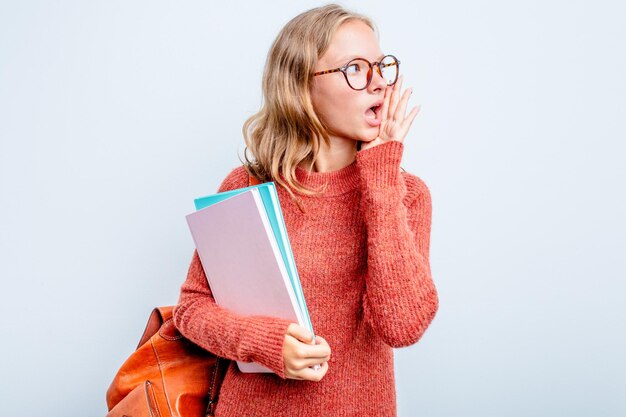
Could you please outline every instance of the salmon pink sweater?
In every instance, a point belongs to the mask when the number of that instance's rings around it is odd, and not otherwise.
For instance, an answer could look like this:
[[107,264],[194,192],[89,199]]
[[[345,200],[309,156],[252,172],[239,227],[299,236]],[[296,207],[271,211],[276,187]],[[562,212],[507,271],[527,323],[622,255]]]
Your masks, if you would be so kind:
[[[431,221],[431,196],[422,179],[399,169],[404,147],[401,142],[392,141],[358,152],[355,161],[343,168],[332,172],[308,172],[298,166],[296,177],[306,185],[314,187],[328,184],[323,194],[311,197],[299,195],[305,209],[304,214],[281,186],[277,187],[279,198],[301,283],[315,333],[326,339],[332,351],[327,373],[320,382],[286,379],[282,351],[289,321],[267,316],[240,316],[215,304],[198,256],[195,252],[174,313],[175,324],[184,336],[209,351],[228,359],[261,363],[274,373],[241,373],[234,361],[230,363],[221,390],[215,417],[311,417],[396,416],[396,396],[394,374],[393,349],[412,345],[420,339],[433,319],[438,308],[438,298],[429,267],[429,248]],[[226,177],[219,188],[219,192],[248,186],[248,177],[243,167],[237,167]]]

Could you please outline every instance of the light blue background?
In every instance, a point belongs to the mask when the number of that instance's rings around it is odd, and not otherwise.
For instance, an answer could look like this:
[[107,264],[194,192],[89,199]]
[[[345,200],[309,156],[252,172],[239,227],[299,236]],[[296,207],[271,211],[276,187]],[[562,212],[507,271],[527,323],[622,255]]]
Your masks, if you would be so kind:
[[[624,180],[626,93],[626,7],[619,1],[354,1],[343,3],[373,17],[380,28],[382,49],[401,58],[406,87],[414,86],[413,102],[424,106],[406,140],[403,166],[426,181],[433,196],[431,264],[441,303],[439,313],[419,344],[395,351],[399,416],[441,417],[478,416],[623,417],[626,413],[626,349]],[[267,49],[282,26],[295,15],[322,2],[101,1],[1,1],[0,8],[0,275],[1,279],[0,416],[94,416],[106,414],[105,392],[120,363],[133,351],[152,306],[175,304],[194,248],[183,216],[193,211],[193,198],[213,192],[244,152],[240,126],[261,104],[260,80]]]

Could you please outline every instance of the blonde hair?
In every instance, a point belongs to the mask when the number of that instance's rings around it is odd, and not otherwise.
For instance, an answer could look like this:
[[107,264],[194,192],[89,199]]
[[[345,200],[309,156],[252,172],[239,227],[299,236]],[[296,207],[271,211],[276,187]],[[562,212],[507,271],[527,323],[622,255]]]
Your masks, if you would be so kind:
[[[245,121],[242,129],[246,145],[243,164],[248,174],[253,175],[261,181],[272,181],[285,188],[302,211],[305,211],[291,189],[305,195],[315,195],[316,191],[309,189],[296,179],[296,167],[305,160],[309,160],[311,168],[317,157],[323,140],[325,145],[330,146],[330,141],[327,129],[314,111],[310,94],[314,70],[318,60],[327,50],[334,34],[341,24],[351,20],[358,20],[364,22],[378,35],[377,27],[368,17],[348,11],[335,3],[303,12],[288,22],[279,33],[268,53],[262,80],[263,104],[260,110]],[[253,156],[252,160],[248,158],[248,151]]]

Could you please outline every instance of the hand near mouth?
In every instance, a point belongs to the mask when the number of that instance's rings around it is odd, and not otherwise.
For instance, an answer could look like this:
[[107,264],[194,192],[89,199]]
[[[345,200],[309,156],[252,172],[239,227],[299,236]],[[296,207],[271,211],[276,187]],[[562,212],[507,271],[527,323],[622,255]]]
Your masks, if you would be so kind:
[[364,150],[392,140],[403,142],[414,120],[420,109],[420,105],[414,107],[407,116],[406,113],[407,104],[412,92],[412,88],[406,89],[400,98],[400,92],[404,76],[400,76],[400,78],[393,87],[389,86],[386,89],[381,112],[382,120],[379,129],[379,135],[373,140],[369,142],[362,142],[360,150]]

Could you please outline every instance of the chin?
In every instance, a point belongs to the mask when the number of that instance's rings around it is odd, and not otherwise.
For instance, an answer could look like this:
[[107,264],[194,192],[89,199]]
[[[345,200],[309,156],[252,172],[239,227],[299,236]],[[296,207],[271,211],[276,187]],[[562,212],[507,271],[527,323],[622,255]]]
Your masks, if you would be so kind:
[[374,132],[376,133],[372,133],[366,134],[368,133],[363,134],[358,137],[358,140],[364,142],[370,142],[374,140],[375,140],[378,135],[378,131]]

